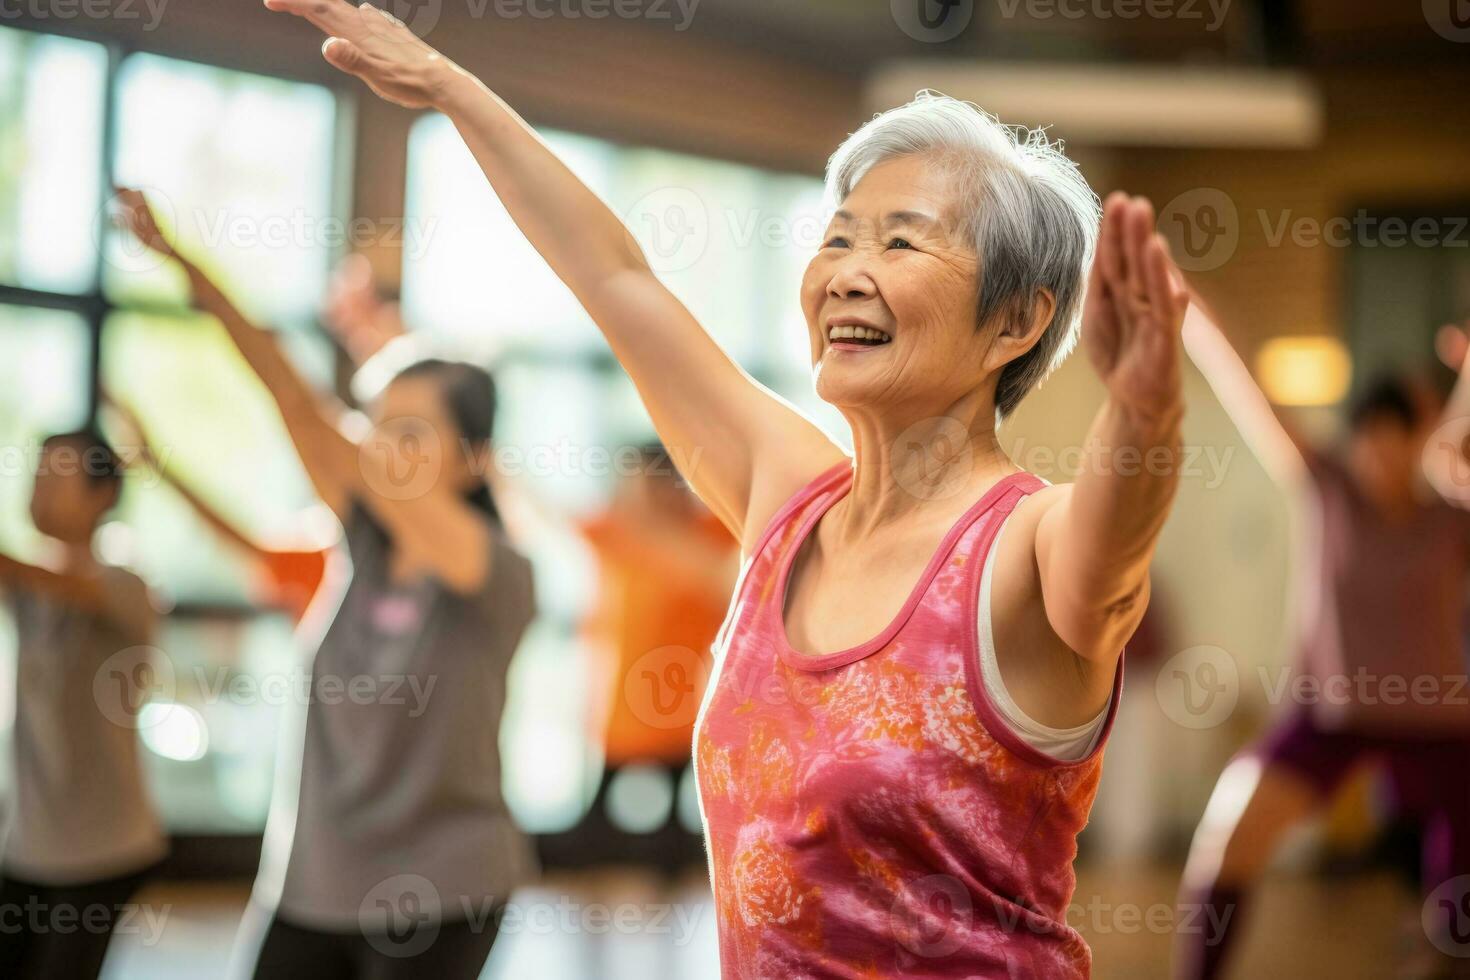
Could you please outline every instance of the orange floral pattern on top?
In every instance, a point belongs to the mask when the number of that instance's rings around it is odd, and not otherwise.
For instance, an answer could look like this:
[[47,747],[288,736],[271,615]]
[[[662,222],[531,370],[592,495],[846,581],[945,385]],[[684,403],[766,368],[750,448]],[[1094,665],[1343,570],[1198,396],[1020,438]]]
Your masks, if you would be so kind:
[[850,464],[825,473],[783,507],[755,552],[717,646],[719,665],[695,730],[695,762],[716,903],[722,976],[739,980],[920,977],[1072,978],[1090,975],[1090,951],[1065,918],[1075,884],[1072,861],[1098,785],[1102,746],[1076,764],[1052,760],[1026,745],[1000,721],[980,684],[976,629],[979,576],[1002,521],[1025,495],[1045,484],[1026,473],[1007,477],[951,529],[895,623],[868,644],[832,655],[807,657],[788,646],[781,613],[789,564],[819,518],[851,486]]

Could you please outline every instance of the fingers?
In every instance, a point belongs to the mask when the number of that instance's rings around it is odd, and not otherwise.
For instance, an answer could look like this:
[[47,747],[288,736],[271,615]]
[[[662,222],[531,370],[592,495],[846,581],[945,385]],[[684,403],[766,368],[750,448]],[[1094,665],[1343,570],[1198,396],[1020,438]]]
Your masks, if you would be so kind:
[[1099,237],[1095,267],[1100,266],[1105,278],[1116,285],[1123,273],[1123,245],[1121,236],[1124,213],[1127,209],[1129,197],[1121,192],[1114,192],[1106,199]]
[[360,29],[355,7],[344,0],[264,0],[264,5],[270,10],[302,17],[329,35],[354,39]]
[[1465,365],[1466,355],[1470,350],[1470,339],[1458,325],[1449,324],[1441,327],[1435,336],[1435,348],[1441,362],[1453,370],[1460,371]]
[[1100,238],[1097,254],[1091,267],[1084,297],[1084,318],[1086,322],[1111,331],[1116,329],[1115,311],[1112,302],[1107,274],[1105,270],[1107,259],[1103,253],[1104,246]]
[[1153,308],[1164,314],[1163,320],[1172,321],[1178,312],[1175,291],[1170,265],[1161,237],[1155,233],[1149,239],[1145,248],[1144,262],[1148,301]]
[[148,244],[154,224],[149,206],[143,194],[136,189],[115,187],[115,198],[121,209],[121,218],[130,230],[146,244]]
[[1125,226],[1123,230],[1127,276],[1127,293],[1130,299],[1145,300],[1149,294],[1147,249],[1154,231],[1154,215],[1151,203],[1146,198],[1134,197],[1130,203],[1124,217]]
[[119,225],[126,227],[141,244],[167,257],[178,257],[172,245],[159,226],[151,207],[142,192],[133,188],[116,187],[115,199],[120,206]]
[[347,73],[357,75],[363,67],[362,53],[352,42],[338,36],[327,37],[323,43],[321,51],[324,58],[331,65]]

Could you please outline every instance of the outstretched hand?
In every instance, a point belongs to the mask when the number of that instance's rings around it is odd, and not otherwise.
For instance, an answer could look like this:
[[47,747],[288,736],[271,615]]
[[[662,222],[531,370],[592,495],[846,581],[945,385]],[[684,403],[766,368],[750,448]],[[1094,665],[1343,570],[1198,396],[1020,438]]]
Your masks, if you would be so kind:
[[264,0],[267,9],[303,17],[329,36],[322,46],[323,57],[336,68],[361,79],[380,97],[408,108],[422,108],[435,106],[447,83],[460,69],[420,39],[393,15],[368,3],[355,7],[344,0]]
[[1107,199],[1083,312],[1082,341],[1093,365],[1115,403],[1151,420],[1172,415],[1181,401],[1181,331],[1189,300],[1181,275],[1171,259],[1164,239],[1154,231],[1154,212],[1149,200],[1116,192]]
[[114,199],[119,207],[119,223],[128,228],[143,245],[168,258],[179,258],[172,244],[163,233],[144,194],[137,189],[116,187]]
[[1435,336],[1435,352],[1444,365],[1457,373],[1464,371],[1467,365],[1467,356],[1470,356],[1470,336],[1467,332],[1470,321],[1464,326],[1457,324],[1447,324],[1440,327]]
[[359,253],[345,258],[333,273],[322,313],[323,323],[342,346],[355,364],[361,365],[390,342],[406,332],[397,303],[385,302],[380,295],[369,261]]

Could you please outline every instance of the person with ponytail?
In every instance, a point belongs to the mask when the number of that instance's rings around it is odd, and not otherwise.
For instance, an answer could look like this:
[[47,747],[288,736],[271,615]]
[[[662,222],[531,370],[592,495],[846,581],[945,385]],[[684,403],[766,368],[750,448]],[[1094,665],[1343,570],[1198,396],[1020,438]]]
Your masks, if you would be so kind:
[[535,611],[531,563],[510,543],[486,479],[496,407],[494,380],[481,367],[432,358],[410,364],[388,382],[370,404],[371,431],[352,439],[345,407],[311,388],[285,358],[270,332],[251,324],[210,280],[167,241],[140,192],[121,189],[118,196],[131,230],[143,243],[183,266],[197,307],[215,317],[271,395],[317,494],[339,517],[352,567],[351,579],[314,647],[303,728],[282,738],[284,769],[299,778],[278,779],[254,893],[237,948],[237,963],[266,978],[477,977],[490,950],[508,894],[534,872],[534,853],[501,799],[498,739],[508,664]]

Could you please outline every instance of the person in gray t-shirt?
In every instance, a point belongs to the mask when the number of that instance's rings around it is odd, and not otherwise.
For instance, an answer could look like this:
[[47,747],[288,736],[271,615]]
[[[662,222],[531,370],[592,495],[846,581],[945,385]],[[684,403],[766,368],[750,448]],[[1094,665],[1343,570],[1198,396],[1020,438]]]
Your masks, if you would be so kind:
[[167,850],[164,836],[146,789],[138,755],[137,713],[146,690],[154,617],[146,585],[132,573],[97,562],[91,548],[97,526],[118,498],[121,470],[116,454],[96,433],[82,431],[53,436],[42,445],[30,507],[36,529],[53,540],[54,554],[42,565],[0,555],[0,580],[17,639],[17,669],[12,748],[14,777],[0,868],[0,960],[8,977],[94,979],[100,970],[112,931],[130,898]]
[[498,738],[509,661],[533,615],[531,564],[509,543],[486,481],[495,406],[491,375],[472,365],[425,359],[400,371],[373,400],[370,432],[349,438],[346,409],[312,390],[285,359],[269,333],[249,323],[195,265],[177,254],[159,231],[141,193],[120,191],[132,229],[141,241],[182,263],[197,307],[215,316],[272,396],[317,494],[340,518],[354,570],[312,661],[295,798],[279,792],[273,804],[247,932],[265,928],[253,969],[256,977],[479,976],[509,893],[535,869],[530,842],[515,826],[501,796]]

